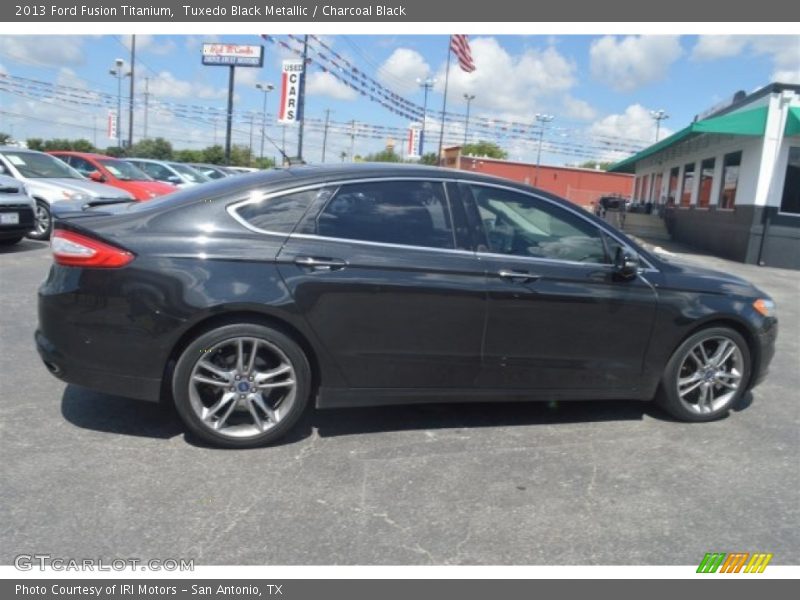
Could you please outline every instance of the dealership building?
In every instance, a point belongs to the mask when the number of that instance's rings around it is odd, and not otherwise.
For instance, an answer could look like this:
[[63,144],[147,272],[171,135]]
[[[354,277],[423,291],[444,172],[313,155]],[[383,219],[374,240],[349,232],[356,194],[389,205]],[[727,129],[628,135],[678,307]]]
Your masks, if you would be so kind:
[[696,117],[691,124],[661,141],[614,165],[611,172],[634,174],[632,200],[655,205],[663,216],[672,239],[722,257],[754,264],[800,269],[800,85],[774,83],[750,93],[739,92],[728,102]]

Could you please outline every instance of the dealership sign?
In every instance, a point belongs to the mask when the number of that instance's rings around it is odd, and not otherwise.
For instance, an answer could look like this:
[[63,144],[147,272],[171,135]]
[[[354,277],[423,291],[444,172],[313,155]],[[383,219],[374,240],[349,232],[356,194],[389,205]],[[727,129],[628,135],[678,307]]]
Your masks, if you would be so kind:
[[409,128],[407,139],[407,158],[421,158],[421,149],[422,135],[421,124],[417,123],[412,123]]
[[107,134],[109,139],[116,141],[118,137],[117,128],[117,110],[109,110],[107,116]]
[[298,101],[300,93],[301,80],[304,75],[303,60],[283,60],[281,84],[281,90],[278,120],[281,123],[293,123],[302,120],[302,114],[300,114]]
[[263,67],[263,46],[259,45],[249,45],[214,43],[204,43],[202,49],[202,64],[206,65],[217,66],[258,67]]

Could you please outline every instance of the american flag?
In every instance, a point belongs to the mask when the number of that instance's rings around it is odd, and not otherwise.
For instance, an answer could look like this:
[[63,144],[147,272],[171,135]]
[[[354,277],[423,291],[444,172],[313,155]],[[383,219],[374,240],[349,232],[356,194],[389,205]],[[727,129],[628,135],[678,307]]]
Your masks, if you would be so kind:
[[467,73],[475,71],[476,68],[472,57],[467,35],[450,35],[450,50],[454,53],[458,60],[460,68]]

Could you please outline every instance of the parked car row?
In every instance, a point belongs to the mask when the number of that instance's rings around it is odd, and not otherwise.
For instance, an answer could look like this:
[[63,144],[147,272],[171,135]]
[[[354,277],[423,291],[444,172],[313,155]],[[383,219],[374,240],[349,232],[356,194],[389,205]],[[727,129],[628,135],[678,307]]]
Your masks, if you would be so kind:
[[49,239],[52,229],[52,205],[56,202],[68,201],[96,205],[132,200],[145,201],[184,188],[239,174],[250,169],[203,164],[192,165],[178,162],[135,158],[120,159],[100,154],[65,151],[54,151],[47,153],[16,147],[0,147],[0,243],[7,245],[17,242],[25,236],[42,240]]

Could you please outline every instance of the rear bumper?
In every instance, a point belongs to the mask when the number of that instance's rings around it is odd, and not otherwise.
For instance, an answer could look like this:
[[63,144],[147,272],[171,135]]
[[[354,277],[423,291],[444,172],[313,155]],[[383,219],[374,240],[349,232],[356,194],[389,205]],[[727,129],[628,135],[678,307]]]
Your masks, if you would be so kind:
[[113,373],[97,369],[77,362],[73,360],[56,350],[55,346],[38,329],[34,336],[38,353],[46,367],[53,375],[67,383],[81,386],[106,394],[154,402],[158,402],[160,398],[161,386],[161,380]]
[[17,213],[19,221],[17,224],[11,225],[0,224],[0,239],[10,239],[19,237],[25,235],[34,229],[34,214],[32,209],[28,206],[21,207],[7,206],[0,206],[0,213],[6,214],[11,213]]

